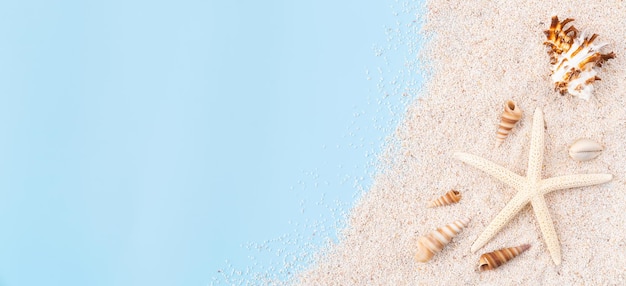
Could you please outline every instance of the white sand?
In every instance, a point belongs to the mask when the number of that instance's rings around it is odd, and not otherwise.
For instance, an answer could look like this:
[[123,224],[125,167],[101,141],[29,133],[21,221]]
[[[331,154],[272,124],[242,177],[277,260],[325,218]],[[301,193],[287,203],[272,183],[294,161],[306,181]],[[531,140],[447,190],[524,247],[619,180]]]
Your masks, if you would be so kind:
[[[338,244],[329,246],[311,268],[299,275],[298,280],[303,285],[501,285],[519,284],[530,285],[626,285],[626,279],[626,3],[621,1],[537,1],[462,1],[428,0],[428,14],[423,33],[431,39],[422,55],[432,67],[424,92],[409,108],[394,137],[395,142],[381,158],[382,169],[371,188],[351,212],[347,229],[343,230]],[[560,241],[563,260],[562,265],[554,266],[536,220],[529,205],[477,253],[470,253],[470,246],[487,225],[512,197],[516,191],[484,173],[452,158],[453,151],[463,151],[487,158],[521,175],[525,175],[528,154],[532,113],[538,106],[544,110],[546,126],[546,143],[543,177],[582,173],[610,173],[616,177],[609,183],[597,186],[557,191],[545,196]],[[549,78],[549,60],[543,31],[548,29],[552,15],[576,20],[573,24],[579,29],[599,34],[597,41],[610,44],[602,51],[617,54],[601,69],[593,98],[587,101],[555,93]],[[464,216],[472,219],[468,227],[427,264],[413,261],[417,237]],[[531,249],[494,271],[476,272],[480,254],[500,248],[520,245],[530,243]],[[525,112],[520,122],[502,146],[494,150],[495,133],[504,102],[512,98]],[[588,162],[577,162],[568,157],[568,146],[579,137],[587,137],[602,143],[606,150],[597,158]],[[460,204],[428,210],[425,204],[453,188],[463,192]]]

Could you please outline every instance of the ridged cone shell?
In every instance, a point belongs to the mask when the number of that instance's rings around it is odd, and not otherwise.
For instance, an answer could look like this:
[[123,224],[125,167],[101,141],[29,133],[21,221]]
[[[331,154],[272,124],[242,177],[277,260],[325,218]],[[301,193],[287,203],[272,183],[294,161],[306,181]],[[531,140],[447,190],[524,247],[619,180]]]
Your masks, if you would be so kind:
[[444,206],[456,203],[460,201],[461,197],[461,193],[455,190],[451,190],[444,195],[433,201],[429,202],[428,206],[426,207],[430,208],[435,207]]
[[497,250],[493,252],[486,253],[480,256],[479,266],[479,270],[483,271],[486,270],[492,270],[502,265],[520,254],[530,248],[531,245],[525,244],[520,246],[508,248]]
[[501,116],[501,120],[497,131],[496,138],[496,147],[500,146],[504,140],[508,137],[509,134],[516,124],[522,117],[522,111],[517,105],[514,101],[508,100],[504,106],[504,110]]
[[418,249],[414,259],[419,262],[428,262],[434,255],[434,254],[439,252],[464,228],[468,225],[470,219],[461,219],[429,233],[429,234],[418,239]]

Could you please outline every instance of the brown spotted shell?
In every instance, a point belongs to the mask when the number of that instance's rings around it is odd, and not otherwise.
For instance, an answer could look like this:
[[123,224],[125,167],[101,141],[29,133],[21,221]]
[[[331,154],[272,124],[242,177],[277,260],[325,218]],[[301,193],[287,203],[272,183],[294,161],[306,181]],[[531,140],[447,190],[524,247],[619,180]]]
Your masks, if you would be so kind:
[[508,248],[497,250],[493,252],[486,253],[480,256],[479,266],[479,270],[483,271],[486,270],[492,270],[502,265],[520,254],[530,248],[531,245],[525,244],[520,246]]
[[429,208],[435,207],[444,206],[460,202],[461,196],[460,192],[459,192],[455,190],[450,190],[449,192],[435,200],[430,202],[427,206]]
[[496,136],[496,147],[500,146],[509,134],[516,124],[522,117],[522,111],[513,100],[507,100],[504,106],[504,110],[501,116],[501,121],[500,121]]
[[470,219],[461,219],[429,233],[429,234],[418,239],[418,249],[414,259],[419,262],[427,262],[435,255],[433,254],[440,252],[451,240],[454,237],[464,228],[468,225]]

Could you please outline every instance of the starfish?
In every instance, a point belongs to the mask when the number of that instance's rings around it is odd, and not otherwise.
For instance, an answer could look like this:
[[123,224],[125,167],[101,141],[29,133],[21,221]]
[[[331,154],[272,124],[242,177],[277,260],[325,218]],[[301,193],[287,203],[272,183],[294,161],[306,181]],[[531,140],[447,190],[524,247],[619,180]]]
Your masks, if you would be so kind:
[[547,207],[544,195],[557,190],[601,184],[612,180],[612,174],[583,174],[559,176],[545,179],[541,178],[544,150],[544,122],[542,110],[538,107],[534,113],[528,165],[525,177],[519,175],[482,157],[460,152],[454,154],[456,158],[483,171],[517,190],[517,194],[512,198],[481,234],[471,247],[471,251],[475,252],[482,247],[490,240],[525,206],[530,203],[552,259],[556,265],[561,265],[561,250],[554,226]]

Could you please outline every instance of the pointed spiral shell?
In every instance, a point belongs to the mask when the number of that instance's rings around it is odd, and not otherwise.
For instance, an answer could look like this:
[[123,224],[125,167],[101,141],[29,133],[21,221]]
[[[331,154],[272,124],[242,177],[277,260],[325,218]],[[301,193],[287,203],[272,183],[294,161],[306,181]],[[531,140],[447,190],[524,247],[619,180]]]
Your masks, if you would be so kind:
[[597,80],[600,80],[594,67],[601,67],[603,63],[615,57],[614,53],[601,54],[599,51],[606,44],[596,44],[594,41],[598,35],[594,34],[589,37],[586,36],[584,32],[580,33],[572,24],[567,28],[564,27],[575,19],[568,18],[560,22],[558,16],[553,16],[549,30],[543,31],[548,39],[543,43],[551,49],[548,52],[552,71],[551,78],[555,85],[555,90],[559,91],[561,95],[567,93],[585,100],[589,99],[594,88],[592,84]]
[[433,254],[440,252],[451,240],[454,237],[464,228],[468,225],[470,219],[461,219],[436,230],[425,236],[419,238],[418,243],[418,249],[414,259],[419,262],[427,262],[435,255]]
[[430,208],[435,207],[444,206],[456,203],[460,201],[461,197],[461,193],[455,190],[450,190],[449,192],[435,200],[430,202],[429,203],[427,207]]
[[520,246],[508,248],[497,250],[493,252],[486,253],[480,256],[479,267],[480,271],[488,270],[492,270],[502,265],[520,254],[530,248],[530,245],[526,244]]
[[505,139],[509,134],[516,124],[522,117],[522,111],[513,100],[507,100],[504,106],[504,110],[501,116],[501,121],[500,121],[496,136],[496,147],[500,146]]

